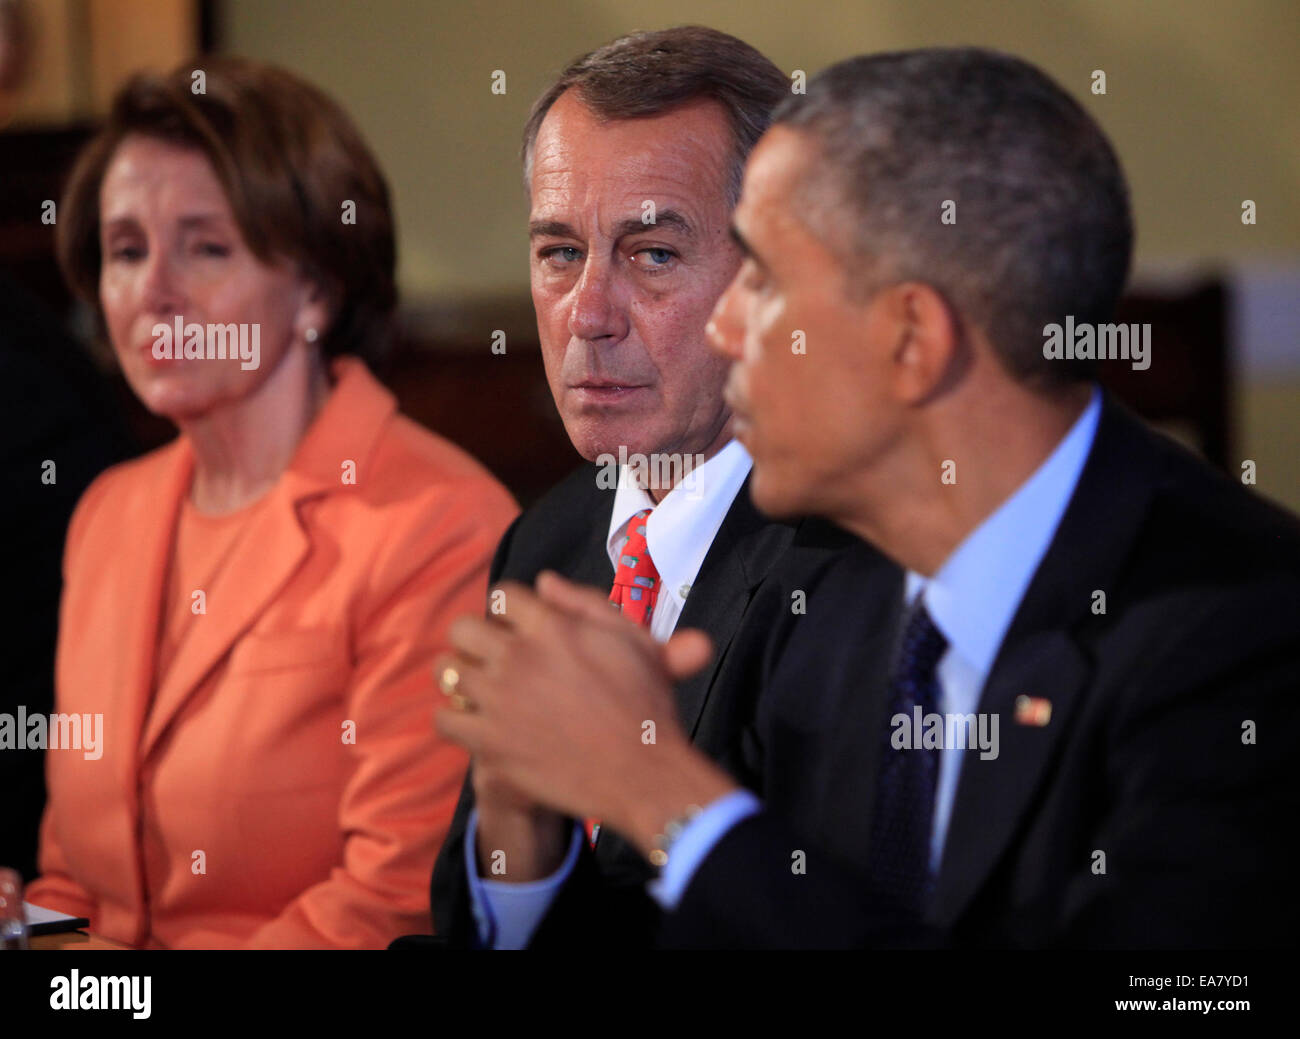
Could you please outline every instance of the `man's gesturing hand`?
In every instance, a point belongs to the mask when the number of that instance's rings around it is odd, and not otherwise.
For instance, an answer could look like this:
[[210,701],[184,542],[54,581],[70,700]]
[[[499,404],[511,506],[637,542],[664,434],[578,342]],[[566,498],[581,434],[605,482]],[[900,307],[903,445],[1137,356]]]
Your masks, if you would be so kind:
[[526,798],[579,818],[596,817],[648,849],[657,828],[691,802],[702,804],[736,785],[693,749],[676,717],[671,684],[707,665],[712,650],[706,636],[697,631],[682,631],[662,646],[612,608],[604,596],[547,573],[538,578],[538,593],[514,583],[503,584],[505,611],[488,619],[467,616],[454,623],[449,636],[455,653],[438,664],[456,669],[455,691],[465,709],[438,711],[438,727],[445,736],[466,747],[500,784],[508,784]]

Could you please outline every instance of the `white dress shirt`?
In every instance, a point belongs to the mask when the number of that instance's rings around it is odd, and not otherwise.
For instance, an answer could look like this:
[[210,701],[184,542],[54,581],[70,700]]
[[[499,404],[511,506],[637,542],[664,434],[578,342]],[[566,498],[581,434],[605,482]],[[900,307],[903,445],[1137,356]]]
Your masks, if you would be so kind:
[[660,587],[650,623],[651,636],[663,643],[672,634],[700,567],[752,464],[743,446],[733,439],[717,454],[689,474],[656,506],[646,491],[635,484],[625,467],[621,469],[606,544],[611,563],[610,584],[626,541],[626,529],[633,516],[645,509],[652,509],[646,528],[647,550],[660,576]]
[[[626,539],[626,529],[634,514],[652,508],[646,527],[647,550],[660,576],[660,587],[649,626],[652,637],[665,642],[673,632],[703,561],[751,468],[751,460],[742,445],[732,439],[722,450],[690,473],[656,506],[646,491],[635,484],[626,466],[621,469],[610,519],[607,548],[611,564],[610,585]],[[478,814],[473,810],[466,828],[465,852],[472,906],[481,945],[501,949],[523,949],[574,867],[584,834],[581,826],[574,826],[567,855],[560,869],[550,877],[527,883],[508,883],[479,877],[476,846]]]

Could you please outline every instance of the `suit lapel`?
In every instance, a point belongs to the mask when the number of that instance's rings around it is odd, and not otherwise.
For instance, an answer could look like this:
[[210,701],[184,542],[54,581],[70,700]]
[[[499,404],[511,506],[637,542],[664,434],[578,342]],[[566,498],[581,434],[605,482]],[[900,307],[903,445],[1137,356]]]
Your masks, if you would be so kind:
[[110,707],[105,716],[124,720],[120,778],[131,794],[130,805],[135,803],[137,749],[155,688],[154,672],[163,597],[180,501],[189,486],[194,460],[183,438],[178,438],[159,459],[160,478],[140,482],[139,491],[117,519],[120,531],[129,532],[130,544],[124,552],[109,555],[105,563],[119,571],[117,586],[115,609],[123,653],[123,671],[105,685]]
[[608,555],[608,533],[616,490],[599,486],[597,466],[586,462],[558,488],[559,498],[553,503],[544,499],[521,517],[493,581],[515,580],[531,585],[542,570],[553,570],[569,580],[609,593],[615,571]]
[[[572,580],[595,587],[606,593],[610,592],[614,575],[614,568],[608,553],[609,527],[616,492],[612,490],[601,490],[594,507],[583,510],[582,515],[591,522],[577,546],[569,572]],[[593,487],[596,481],[594,475],[592,479]]]
[[[999,718],[999,753],[997,759],[981,760],[978,751],[965,752],[936,889],[933,915],[939,925],[951,925],[969,904],[1013,839],[1036,797],[1047,770],[1075,712],[1086,697],[1092,669],[1086,643],[1094,589],[1111,590],[1136,537],[1157,479],[1157,453],[1151,445],[1151,433],[1107,397],[1093,446],[1063,519],[1012,621],[981,695],[979,711]],[[1046,726],[1021,725],[1015,721],[1017,698],[1022,695],[1050,700],[1052,717]]]
[[295,483],[291,476],[280,481],[251,516],[227,564],[223,566],[206,595],[206,613],[196,619],[196,627],[179,646],[174,661],[162,680],[145,724],[140,756],[147,757],[189,698],[296,571],[307,554],[308,540],[297,517]]
[[[696,628],[706,630],[714,644],[714,657],[705,669],[676,686],[679,717],[686,731],[693,737],[709,691],[754,590],[793,538],[794,527],[768,520],[757,511],[749,498],[747,478],[733,501],[705,557],[675,629]],[[562,571],[573,581],[609,591],[614,571],[608,555],[608,530],[616,493],[612,490],[599,490],[574,511],[587,525],[575,543],[567,565],[551,562],[547,567]],[[593,469],[589,486],[597,487]]]
[[[1020,641],[991,674],[982,694],[979,711],[999,718],[998,758],[981,761],[979,750],[966,750],[935,895],[935,916],[944,925],[952,924],[990,873],[999,855],[1012,841],[1015,831],[1036,793],[1046,767],[1063,735],[1091,674],[1090,664],[1072,638],[1063,631],[1040,631]],[[1015,700],[1022,695],[1047,698],[1051,703],[1051,722],[1040,728],[1015,723]]]
[[[758,584],[793,540],[794,527],[766,519],[755,509],[748,494],[748,477],[735,497],[707,553],[674,630],[698,628],[707,632],[715,645],[711,663],[695,675],[679,683],[675,689],[679,720],[693,741],[710,691],[730,644]],[[619,834],[602,834],[595,851],[598,861],[612,873],[625,872],[641,883],[646,879],[643,859]],[[612,493],[609,507],[601,511],[600,548],[608,575],[612,575],[606,548],[606,537],[612,505]]]
[[710,690],[755,589],[781,554],[789,547],[794,535],[794,527],[768,520],[757,511],[750,500],[747,477],[733,501],[704,560],[675,629],[702,628],[714,642],[714,654],[710,664],[695,675],[679,683],[676,689],[679,719],[693,739]]
[[[188,700],[292,577],[308,554],[309,540],[297,510],[307,499],[339,491],[341,461],[351,461],[360,481],[367,480],[369,460],[396,405],[394,397],[373,378],[360,360],[341,356],[330,366],[336,382],[322,409],[304,435],[288,467],[262,502],[255,506],[232,553],[206,594],[206,613],[195,620],[202,623],[179,646],[167,676],[163,676],[145,721],[140,747],[141,761],[155,748]],[[180,499],[187,492],[192,460],[172,499],[169,531],[159,540],[168,546],[154,588],[153,602],[160,600]],[[156,640],[161,616],[155,612],[150,634]]]

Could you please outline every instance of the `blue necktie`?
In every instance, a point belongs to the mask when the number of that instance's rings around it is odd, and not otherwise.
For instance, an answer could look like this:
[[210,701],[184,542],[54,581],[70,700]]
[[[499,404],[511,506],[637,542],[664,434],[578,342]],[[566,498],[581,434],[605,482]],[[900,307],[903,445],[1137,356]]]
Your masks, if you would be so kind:
[[[917,921],[924,913],[930,891],[929,850],[940,750],[921,748],[922,731],[914,725],[914,708],[920,706],[922,717],[938,711],[939,687],[935,669],[947,646],[947,640],[934,624],[919,596],[906,621],[893,677],[890,710],[882,742],[869,854],[870,874],[884,914]],[[900,749],[893,746],[894,718],[902,714],[912,732],[909,746]]]

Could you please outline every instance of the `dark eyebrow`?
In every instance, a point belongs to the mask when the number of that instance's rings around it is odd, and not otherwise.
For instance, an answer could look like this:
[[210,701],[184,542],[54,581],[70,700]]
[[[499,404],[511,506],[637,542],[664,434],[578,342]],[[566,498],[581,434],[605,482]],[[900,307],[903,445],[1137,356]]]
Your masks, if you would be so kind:
[[[674,210],[664,210],[657,213],[655,223],[647,224],[636,218],[628,218],[615,226],[614,235],[616,240],[629,236],[648,232],[656,228],[670,228],[689,238],[693,238],[695,234],[694,227],[686,217]],[[562,221],[552,220],[537,220],[529,223],[529,239],[543,237],[570,238],[576,239],[580,237],[572,226]]]
[[730,223],[728,228],[729,236],[746,257],[752,260],[766,271],[767,265],[753,247],[744,237],[734,223]]
[[547,220],[530,221],[529,230],[529,239],[541,237],[578,238],[577,234],[570,225],[561,221]]
[[695,234],[694,227],[687,218],[677,211],[668,209],[656,213],[654,223],[644,223],[641,219],[630,218],[619,223],[615,228],[615,238],[620,239],[638,234],[647,233],[654,229],[672,228],[687,238],[693,238]]

